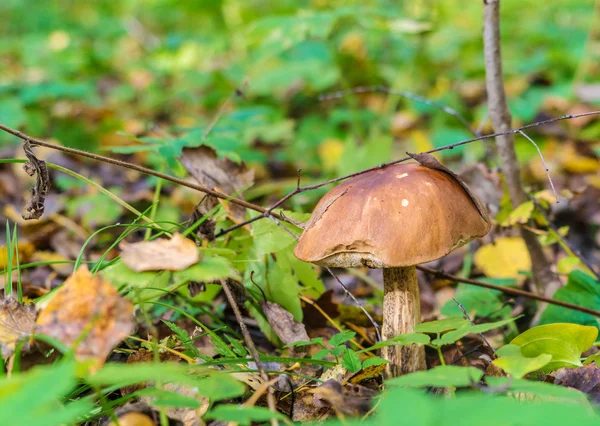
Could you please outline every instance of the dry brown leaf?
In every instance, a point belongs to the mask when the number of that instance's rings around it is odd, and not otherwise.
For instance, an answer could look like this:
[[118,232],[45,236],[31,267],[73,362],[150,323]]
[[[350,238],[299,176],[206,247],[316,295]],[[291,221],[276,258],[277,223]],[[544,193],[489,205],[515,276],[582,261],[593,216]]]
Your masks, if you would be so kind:
[[194,242],[176,233],[169,239],[159,239],[134,243],[129,243],[122,241],[119,246],[121,250],[121,258],[127,267],[137,272],[165,270],[174,271],[181,271],[196,263],[200,260],[198,249]]
[[263,310],[271,327],[276,334],[285,345],[300,341],[309,341],[310,339],[306,331],[304,324],[297,322],[290,313],[278,304],[266,301],[261,304]]
[[[244,163],[238,164],[231,160],[226,158],[218,158],[214,150],[206,146],[202,146],[194,148],[184,148],[181,155],[180,160],[183,165],[188,171],[201,185],[218,190],[226,194],[235,194],[236,197],[240,197],[239,191],[251,185],[254,180],[254,171],[247,168]],[[245,219],[245,208],[237,205],[218,200],[213,197],[205,197],[202,211],[208,211],[215,207],[220,202],[224,205],[229,216],[233,221],[240,222]]]
[[[18,341],[29,337],[33,333],[35,326],[35,309],[32,304],[26,306],[19,303],[12,297],[5,297],[0,300],[0,345],[2,357],[6,358],[12,354]],[[22,349],[27,350],[30,344],[27,341]]]
[[80,339],[75,352],[76,358],[81,360],[90,359],[95,361],[94,367],[99,368],[114,347],[125,337],[133,331],[134,327],[133,315],[134,309],[131,302],[121,297],[112,285],[99,276],[93,276],[84,264],[64,282],[37,318],[38,332],[55,338],[67,346],[71,346]]
[[585,366],[577,368],[562,368],[552,373],[555,378],[554,384],[579,390],[587,395],[596,403],[600,403],[600,369],[594,364],[590,364]]

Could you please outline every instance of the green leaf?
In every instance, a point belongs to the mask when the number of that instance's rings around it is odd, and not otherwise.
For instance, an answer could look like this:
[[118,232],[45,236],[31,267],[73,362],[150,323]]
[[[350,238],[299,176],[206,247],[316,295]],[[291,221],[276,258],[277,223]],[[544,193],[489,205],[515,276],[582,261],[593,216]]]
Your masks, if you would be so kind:
[[538,326],[530,329],[515,338],[510,343],[521,347],[521,353],[526,357],[536,357],[542,354],[551,354],[552,360],[542,369],[545,373],[561,367],[577,367],[582,365],[580,358],[581,354],[592,346],[598,335],[598,329],[590,326],[582,326],[577,324],[561,323]]
[[516,318],[512,318],[508,319],[489,323],[473,325],[468,322],[464,325],[456,330],[446,333],[440,338],[432,340],[432,345],[440,346],[454,343],[463,337],[469,334],[476,334],[485,332],[505,325],[516,320]]
[[388,361],[380,357],[374,356],[363,361],[362,366],[363,370],[368,368],[369,367],[381,365],[389,363],[388,362]]
[[548,354],[541,354],[536,357],[525,357],[521,355],[519,356],[502,356],[494,360],[492,363],[501,368],[515,378],[521,378],[530,373],[539,370],[548,364],[549,364],[552,359],[552,355]]
[[[85,379],[89,384],[99,386],[115,386],[122,387],[138,383],[160,381],[164,383],[176,383],[191,386],[201,395],[217,400],[238,396],[244,392],[245,386],[229,375],[225,374],[207,374],[206,370],[172,363],[140,363],[138,364],[107,364],[101,370]],[[191,374],[202,370],[203,375]]]
[[196,398],[182,394],[178,392],[161,389],[154,387],[148,387],[135,392],[137,396],[148,396],[152,397],[152,405],[157,406],[163,406],[185,408],[200,408],[200,403]]
[[506,388],[511,391],[522,392],[538,397],[545,397],[549,400],[556,402],[556,398],[568,400],[578,400],[584,402],[588,402],[585,394],[572,388],[560,386],[545,382],[515,378],[497,377],[486,376],[485,380],[488,385],[494,387]]
[[317,360],[321,360],[323,359],[331,353],[332,352],[328,349],[325,348],[320,350],[311,357],[312,359]]
[[336,347],[352,339],[356,336],[356,333],[352,331],[347,330],[336,334],[331,337],[328,343],[334,347]]
[[[254,239],[254,245],[258,253],[276,253],[296,243],[296,239],[282,227],[286,228],[295,235],[300,235],[298,228],[287,223],[280,221],[281,227],[271,219],[266,218],[255,221],[251,225],[251,232]],[[302,214],[286,211],[282,211],[285,216],[290,217],[296,220],[303,221],[307,220],[309,215]],[[253,217],[258,214],[252,214]]]
[[238,280],[240,279],[239,275],[232,267],[228,259],[215,255],[210,255],[205,253],[201,260],[197,263],[181,271],[173,272],[173,280],[181,284],[190,281],[207,282],[213,282],[222,278],[232,278]]
[[446,366],[439,366],[429,370],[411,373],[385,381],[386,384],[413,387],[427,387],[431,386],[442,387],[446,387],[450,386],[459,387],[469,386],[473,382],[477,383],[483,377],[483,372],[475,367],[461,367],[448,365]]
[[389,340],[376,343],[376,344],[370,347],[360,351],[357,353],[362,353],[382,348],[388,346],[393,346],[397,345],[404,346],[414,344],[425,345],[430,343],[430,338],[427,334],[413,333],[405,334],[399,335]]
[[351,349],[347,349],[344,353],[342,357],[342,364],[345,369],[350,372],[358,372],[361,368],[361,362],[357,353]]
[[[553,299],[570,303],[587,308],[596,309],[600,306],[600,283],[590,276],[578,270],[569,273],[567,285],[557,290],[553,296]],[[548,305],[540,317],[540,325],[565,322],[599,327],[598,319],[593,315],[577,311],[554,305]]]
[[469,321],[463,317],[451,317],[440,320],[432,321],[419,324],[415,325],[415,332],[422,333],[430,333],[435,334],[453,330],[457,329],[466,325],[470,325]]
[[162,320],[165,325],[167,325],[180,341],[183,346],[195,357],[199,357],[200,354],[198,349],[193,345],[192,340],[188,333],[177,325],[176,324],[166,320]]
[[323,337],[318,337],[312,339],[308,341],[301,341],[293,342],[289,344],[284,346],[285,347],[296,347],[307,346],[311,345],[316,344],[323,346]]
[[235,422],[241,425],[248,425],[254,422],[264,422],[273,419],[283,420],[284,416],[277,412],[270,412],[267,408],[254,406],[250,407],[246,407],[232,404],[222,404],[211,410],[206,416],[206,418],[218,420],[222,422]]
[[77,382],[75,375],[75,362],[60,362],[52,365],[41,367],[36,367],[24,373],[13,375],[13,377],[0,379],[0,425],[18,425],[55,426],[77,423],[79,417],[92,411],[94,407],[90,400],[82,400],[65,404],[61,403],[61,399],[74,388]]

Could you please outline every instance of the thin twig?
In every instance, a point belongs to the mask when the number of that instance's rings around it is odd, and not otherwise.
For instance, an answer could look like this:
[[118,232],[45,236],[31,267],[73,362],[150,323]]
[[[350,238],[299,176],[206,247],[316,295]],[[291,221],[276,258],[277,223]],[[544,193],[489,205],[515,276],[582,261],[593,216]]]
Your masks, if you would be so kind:
[[522,131],[519,131],[520,134],[533,144],[536,149],[538,153],[546,173],[553,193],[555,197],[556,201],[556,203],[560,203],[559,197],[554,186],[550,173],[541,151],[537,144],[534,142],[532,138],[531,138]]
[[[232,197],[230,195],[178,178],[132,163],[76,149],[61,146],[31,137],[19,131],[0,124],[0,129],[17,137],[25,141],[29,141],[32,146],[41,146],[63,152],[69,154],[89,158],[93,160],[102,162],[137,171],[144,174],[154,176],[182,186],[188,187],[213,196],[261,213],[267,211],[263,207],[250,203],[244,200]],[[277,214],[271,213],[280,220],[286,220]]]
[[[470,324],[474,326],[475,324],[469,315],[465,308],[456,298],[452,298],[452,299],[456,304],[463,314],[464,318],[468,320]],[[483,333],[479,333],[480,336],[488,347],[492,352],[495,358],[495,350],[485,337]]]
[[543,208],[538,202],[532,195],[528,195],[530,199],[533,203],[536,208],[544,218],[548,224],[548,227],[552,229],[556,234],[558,239],[569,248],[569,249],[596,278],[596,279],[600,281],[600,274],[595,271],[591,264],[587,261],[583,255],[576,247],[560,234],[559,229],[554,225],[546,212]]
[[[231,306],[247,346],[260,374],[262,381],[266,382],[270,381],[266,373],[257,350],[243,319],[241,312],[229,285],[225,280],[221,278],[220,281],[227,298]],[[274,396],[270,386],[267,395],[267,402],[270,410],[275,414],[276,410]],[[277,419],[271,419],[271,426],[277,426],[278,424]]]
[[433,275],[439,278],[443,278],[452,281],[467,284],[499,291],[512,296],[523,297],[559,306],[592,315],[600,318],[600,311],[553,299],[552,298],[517,289],[490,284],[484,282],[471,279],[463,278],[454,275],[448,274],[442,271],[419,265],[416,268],[422,271]]
[[[264,218],[271,214],[277,217],[272,211],[294,196],[300,193],[316,189],[370,172],[407,161],[412,158],[408,156],[399,159],[360,171],[311,185],[298,187],[271,206],[261,212],[262,214],[219,232],[216,237],[222,236],[234,230]],[[476,137],[425,151],[422,153],[433,153],[451,149],[481,140],[502,136],[515,134],[527,129],[552,123],[559,121],[594,115],[600,115],[600,110],[577,114],[570,114],[541,121],[505,131]],[[295,221],[285,220],[289,223],[299,226]]]

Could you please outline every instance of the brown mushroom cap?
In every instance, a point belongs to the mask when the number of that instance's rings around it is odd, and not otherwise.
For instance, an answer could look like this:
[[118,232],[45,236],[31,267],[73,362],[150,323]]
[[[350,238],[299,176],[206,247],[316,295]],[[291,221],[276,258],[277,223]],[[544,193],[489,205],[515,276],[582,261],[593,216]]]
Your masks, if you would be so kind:
[[440,258],[474,238],[484,236],[490,229],[491,224],[486,212],[451,173],[417,164],[399,164],[363,174],[348,180],[328,192],[317,205],[294,251],[295,255],[301,260],[331,267],[355,267],[364,265],[376,268],[412,266]]

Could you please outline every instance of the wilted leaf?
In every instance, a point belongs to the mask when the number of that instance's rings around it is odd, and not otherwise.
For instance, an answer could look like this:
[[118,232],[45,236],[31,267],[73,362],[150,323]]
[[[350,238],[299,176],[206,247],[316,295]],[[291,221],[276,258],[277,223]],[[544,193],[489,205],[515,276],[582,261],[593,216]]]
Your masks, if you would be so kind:
[[598,329],[594,327],[565,323],[558,323],[556,324],[542,325],[529,329],[515,338],[510,343],[521,347],[521,353],[526,357],[536,357],[542,354],[548,354],[552,355],[552,360],[542,370],[546,372],[554,370],[561,367],[575,367],[582,366],[580,359],[582,353],[590,348],[596,339],[598,333]]
[[555,379],[554,383],[561,386],[576,389],[586,394],[596,403],[600,403],[600,368],[593,364],[573,369],[571,368],[564,368],[553,373]]
[[[2,357],[6,358],[13,354],[16,344],[19,340],[27,338],[32,334],[35,327],[35,309],[33,303],[27,306],[20,304],[12,297],[4,296],[0,301],[0,345]],[[28,350],[29,343],[27,342],[23,349]]]
[[477,250],[474,256],[474,262],[488,277],[499,278],[507,278],[524,279],[518,272],[525,271],[531,270],[531,262],[528,250],[523,239],[519,237],[503,237],[495,240],[495,244],[486,245]]
[[85,265],[74,272],[56,292],[44,309],[40,312],[37,320],[38,332],[51,336],[68,346],[78,343],[75,352],[77,359],[91,359],[95,361],[97,367],[103,364],[104,360],[115,346],[134,329],[133,314],[134,309],[132,303],[121,297],[111,284],[98,276],[92,276]]
[[394,385],[414,387],[423,387],[434,386],[439,387],[456,386],[454,387],[468,386],[473,382],[477,383],[483,375],[482,371],[474,367],[461,367],[448,365],[446,366],[439,366],[429,370],[411,373],[385,381],[389,385]]
[[[220,191],[226,194],[235,194],[236,197],[240,197],[239,191],[251,185],[254,179],[254,171],[247,168],[243,162],[239,164],[227,158],[218,158],[216,152],[208,146],[202,146],[193,148],[183,148],[180,160],[183,165],[188,171],[201,185]],[[243,221],[245,217],[246,211],[243,207],[210,197],[206,197],[202,204],[207,203],[202,209],[208,211],[215,207],[219,202],[228,207],[226,209],[230,218],[237,222]]]
[[310,340],[305,328],[304,324],[297,322],[292,315],[278,304],[266,301],[261,304],[264,313],[271,327],[280,339],[285,345],[290,345],[297,342],[309,341]]
[[198,248],[194,242],[176,233],[169,239],[157,239],[150,241],[146,241],[135,243],[129,243],[122,241],[119,245],[121,252],[121,257],[127,267],[137,272],[165,270],[174,271],[181,271],[198,262],[199,258]]

